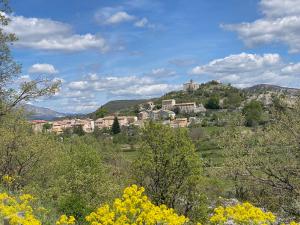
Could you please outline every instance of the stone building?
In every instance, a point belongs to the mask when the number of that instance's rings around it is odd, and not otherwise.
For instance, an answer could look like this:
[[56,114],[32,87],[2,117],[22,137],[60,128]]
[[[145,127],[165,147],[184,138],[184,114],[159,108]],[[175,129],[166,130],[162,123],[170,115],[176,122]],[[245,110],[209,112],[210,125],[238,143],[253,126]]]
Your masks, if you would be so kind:
[[182,113],[191,113],[195,112],[196,107],[196,103],[194,102],[191,102],[187,103],[183,103],[175,104],[175,106],[173,107],[178,108],[179,112]]
[[170,126],[174,128],[178,128],[187,127],[188,125],[188,119],[186,118],[178,118],[176,119],[170,123]]
[[[113,124],[115,116],[107,116],[106,117],[97,119],[95,122],[95,126],[99,128],[100,129],[107,128],[111,128]],[[137,117],[135,116],[118,116],[118,121],[121,127],[123,126],[127,126],[136,122],[137,121]]]
[[198,89],[199,89],[200,85],[196,83],[192,80],[189,80],[191,81],[184,84],[183,83],[183,87],[184,91],[194,91]]
[[162,109],[165,110],[173,110],[174,107],[176,103],[175,99],[169,99],[165,100],[162,100]]
[[163,109],[159,110],[151,111],[149,113],[149,118],[152,120],[162,120],[175,119],[176,114],[172,111],[168,110],[161,110]]
[[147,111],[142,111],[138,113],[138,119],[141,120],[145,120],[149,119],[149,112]]

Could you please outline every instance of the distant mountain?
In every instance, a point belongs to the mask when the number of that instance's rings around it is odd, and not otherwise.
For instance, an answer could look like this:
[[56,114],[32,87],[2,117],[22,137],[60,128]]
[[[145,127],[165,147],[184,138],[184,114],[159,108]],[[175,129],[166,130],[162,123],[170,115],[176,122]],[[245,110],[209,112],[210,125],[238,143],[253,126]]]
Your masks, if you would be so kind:
[[28,119],[33,120],[53,120],[59,118],[68,116],[68,114],[57,112],[48,108],[40,107],[28,104],[23,104],[21,107],[23,108],[26,114]]
[[276,92],[280,92],[285,94],[294,95],[300,95],[300,89],[294,88],[283,87],[275,85],[265,84],[259,84],[251,87],[245,88],[243,89],[247,92],[253,93],[257,93],[267,91]]

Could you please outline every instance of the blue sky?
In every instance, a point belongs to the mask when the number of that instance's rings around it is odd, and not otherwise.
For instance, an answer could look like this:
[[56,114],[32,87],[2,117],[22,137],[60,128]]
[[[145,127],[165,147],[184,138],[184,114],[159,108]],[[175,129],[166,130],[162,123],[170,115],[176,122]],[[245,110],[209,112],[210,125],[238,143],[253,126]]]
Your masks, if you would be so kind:
[[47,76],[50,80],[62,79],[62,89],[53,97],[39,99],[32,104],[48,107],[63,112],[90,112],[111,99],[126,99],[147,98],[159,96],[169,91],[180,89],[182,84],[191,78],[200,83],[214,79],[240,87],[245,87],[260,83],[267,83],[300,88],[300,0],[185,0],[141,0],[107,1],[91,0],[87,1],[77,0],[68,1],[54,0],[10,0],[14,13],[10,15],[12,22],[5,30],[18,34],[19,40],[14,46],[13,53],[16,60],[22,64],[22,80],[29,80],[39,76]]

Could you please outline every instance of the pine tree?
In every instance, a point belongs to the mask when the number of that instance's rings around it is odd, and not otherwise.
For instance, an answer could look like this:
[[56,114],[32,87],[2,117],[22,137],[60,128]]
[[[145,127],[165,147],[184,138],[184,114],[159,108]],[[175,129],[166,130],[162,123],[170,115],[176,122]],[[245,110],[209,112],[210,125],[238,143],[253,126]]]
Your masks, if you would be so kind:
[[121,130],[119,122],[117,117],[115,115],[114,121],[112,126],[111,131],[113,134],[117,134],[121,132]]

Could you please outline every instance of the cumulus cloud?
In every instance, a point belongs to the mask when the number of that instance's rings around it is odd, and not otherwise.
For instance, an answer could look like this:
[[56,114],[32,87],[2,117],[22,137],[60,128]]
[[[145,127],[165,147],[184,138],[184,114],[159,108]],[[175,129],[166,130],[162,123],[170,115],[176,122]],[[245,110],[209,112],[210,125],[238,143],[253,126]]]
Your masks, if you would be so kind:
[[88,33],[86,34],[74,34],[72,27],[68,24],[53,20],[49,19],[33,18],[26,18],[28,17],[10,15],[11,23],[3,28],[5,32],[11,33],[15,33],[19,40],[15,44],[15,46],[29,48],[45,50],[50,50],[67,51],[71,52],[80,51],[91,49],[97,49],[102,52],[108,51],[109,47],[106,40],[100,36]]
[[58,69],[57,71],[54,66],[50,64],[36,64],[32,65],[29,69],[28,72],[32,74],[54,74],[58,73]]
[[146,17],[140,18],[130,14],[127,12],[121,7],[106,7],[99,9],[94,15],[94,17],[98,24],[103,25],[114,25],[128,22],[132,22],[135,27],[142,28],[155,28],[156,26],[149,21]]
[[123,22],[126,22],[134,20],[134,16],[129,15],[127,12],[121,11],[122,12],[118,12],[114,14],[108,18],[107,19],[105,22],[108,24],[115,24]]
[[150,77],[142,76],[144,77],[134,76],[111,76],[105,77],[94,74],[87,75],[85,80],[80,80],[71,82],[68,84],[68,88],[73,91],[83,91],[104,92],[109,95],[113,96],[128,97],[150,97],[157,96],[166,92],[180,88],[176,85],[171,85],[169,84],[156,82],[155,80]]
[[59,102],[60,107],[63,107],[65,111],[87,112],[94,110],[100,106],[104,99],[107,101],[115,99],[125,99],[150,98],[160,96],[167,92],[180,89],[182,85],[177,85],[159,82],[151,77],[143,76],[104,76],[92,73],[82,77],[82,79],[72,81],[68,83],[65,82],[60,91],[50,98],[53,100]]
[[237,86],[242,87],[250,86],[256,84],[261,83],[265,83],[281,85],[288,86],[295,86],[295,84],[299,84],[300,78],[299,74],[300,70],[300,63],[292,63],[286,64],[278,54],[262,54],[264,55],[241,53],[241,54],[231,55],[224,58],[213,60],[207,64],[194,67],[191,72],[192,74],[199,75],[208,75],[213,78],[221,81],[231,83]]
[[119,7],[115,8],[111,7],[106,7],[102,8],[95,13],[94,17],[97,22],[102,25],[110,25],[122,23],[131,21],[135,20],[135,17],[134,16],[129,14],[125,11],[124,11]]
[[244,42],[248,47],[250,47],[261,44],[279,43],[283,43],[287,45],[291,53],[296,53],[300,52],[300,0],[261,0],[260,5],[261,10],[263,14],[263,17],[255,21],[251,22],[246,22],[238,24],[233,24],[221,25],[224,29],[237,32],[239,36]]
[[134,96],[151,97],[164,94],[172,90],[177,89],[179,88],[174,85],[166,84],[152,84],[148,85],[134,85],[129,87],[125,89],[114,90],[113,89],[112,94],[119,96]]

